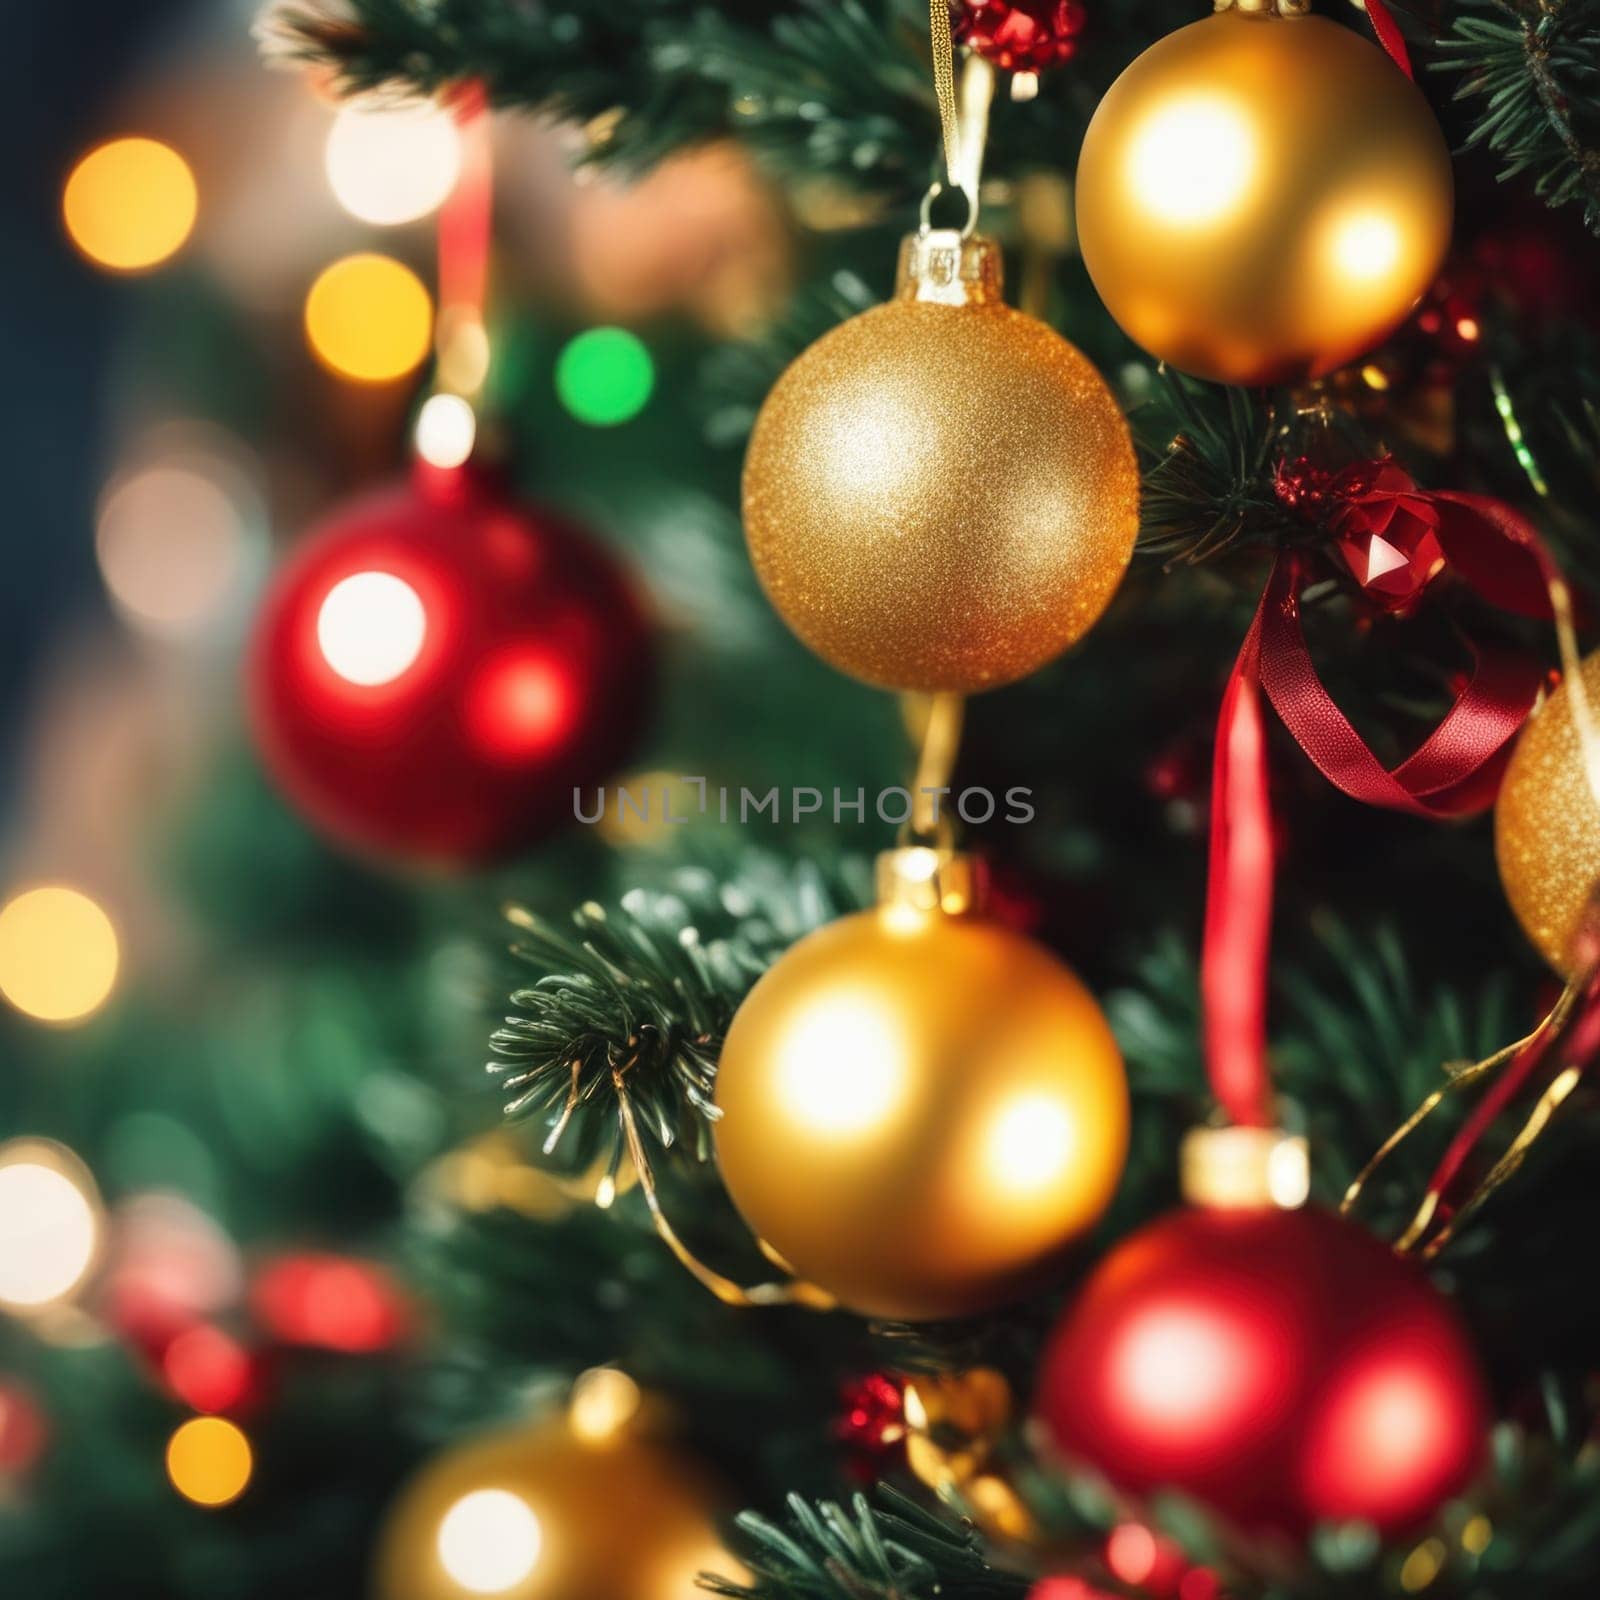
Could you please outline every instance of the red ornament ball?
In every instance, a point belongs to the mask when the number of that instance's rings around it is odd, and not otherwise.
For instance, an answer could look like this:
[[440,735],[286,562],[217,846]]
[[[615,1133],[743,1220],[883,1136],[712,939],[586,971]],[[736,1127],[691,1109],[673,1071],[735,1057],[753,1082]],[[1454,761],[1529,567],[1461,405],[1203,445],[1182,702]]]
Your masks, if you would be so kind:
[[1001,70],[1036,73],[1064,63],[1074,55],[1087,18],[1086,8],[1076,0],[952,0],[952,34],[957,43],[968,46]]
[[1045,1358],[1037,1411],[1063,1451],[1131,1493],[1178,1488],[1247,1529],[1303,1534],[1317,1522],[1363,1519],[1389,1535],[1420,1523],[1470,1480],[1482,1457],[1488,1424],[1484,1389],[1470,1344],[1449,1305],[1417,1271],[1352,1222],[1316,1209],[1189,1209],[1145,1227],[1107,1257],[1055,1335]]
[[572,814],[572,789],[602,781],[625,755],[641,726],[648,699],[650,643],[640,605],[617,566],[577,526],[544,510],[516,504],[473,472],[418,467],[411,483],[381,492],[340,511],[307,538],[275,582],[256,625],[249,688],[256,741],[276,782],[305,816],[331,836],[366,853],[459,864],[487,861],[533,842]]

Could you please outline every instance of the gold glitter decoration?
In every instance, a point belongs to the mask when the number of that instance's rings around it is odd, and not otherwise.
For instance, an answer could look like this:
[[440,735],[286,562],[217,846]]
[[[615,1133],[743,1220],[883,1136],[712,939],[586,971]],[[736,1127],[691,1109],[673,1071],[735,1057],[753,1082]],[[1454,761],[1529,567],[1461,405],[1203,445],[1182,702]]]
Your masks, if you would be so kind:
[[1095,999],[1072,973],[1043,947],[973,911],[950,911],[958,895],[918,893],[913,876],[933,851],[911,849],[890,853],[881,905],[835,922],[800,941],[758,982],[737,1013],[726,1038],[717,1080],[716,1153],[728,1191],[752,1230],[793,1270],[860,1313],[899,1320],[928,1320],[975,1313],[1026,1291],[1103,1212],[1120,1177],[1128,1140],[1128,1092],[1117,1046]]
[[937,229],[905,241],[895,300],[847,321],[806,350],[779,379],[757,419],[744,471],[744,521],[755,570],[778,612],[809,647],[839,670],[872,684],[896,690],[975,692],[1023,678],[1081,638],[1105,610],[1130,560],[1138,519],[1138,475],[1127,425],[1106,385],[1086,358],[1045,324],[1002,303],[999,249],[989,240]]
[[1230,9],[1175,31],[1144,52],[1110,87],[1087,129],[1078,166],[1077,219],[1083,258],[1106,306],[1126,332],[1155,356],[1199,377],[1241,385],[1297,382],[1329,372],[1367,352],[1397,326],[1437,274],[1450,241],[1454,185],[1447,143],[1424,96],[1376,45],[1326,18]]
[[[1506,896],[1525,933],[1550,965],[1565,976],[1572,977],[1571,944],[1589,896],[1600,882],[1600,812],[1590,788],[1566,683],[1560,686],[1531,718],[1519,739],[1505,775],[1495,812],[1497,861]],[[1580,675],[1592,703],[1600,699],[1600,651],[1584,659]]]

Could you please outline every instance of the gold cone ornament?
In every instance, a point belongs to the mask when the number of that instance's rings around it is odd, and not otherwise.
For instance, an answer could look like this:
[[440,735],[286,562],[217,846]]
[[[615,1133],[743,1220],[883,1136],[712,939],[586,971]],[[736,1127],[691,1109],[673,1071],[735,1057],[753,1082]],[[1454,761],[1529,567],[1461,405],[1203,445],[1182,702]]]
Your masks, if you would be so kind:
[[1023,678],[1080,639],[1103,613],[1129,562],[1137,529],[1138,475],[1128,427],[1108,389],[1087,359],[1046,324],[1003,304],[1000,253],[991,239],[928,229],[903,242],[895,299],[846,322],[807,349],[779,379],[757,418],[743,473],[744,524],[755,569],[773,605],[803,642],[837,669],[870,684],[894,690],[975,692]]
[[713,1521],[724,1506],[692,1460],[645,1437],[631,1417],[639,1392],[622,1373],[601,1368],[579,1379],[570,1409],[537,1423],[500,1429],[447,1449],[418,1473],[389,1511],[380,1539],[374,1590],[377,1600],[467,1600],[490,1594],[501,1600],[697,1600],[696,1574],[710,1570],[735,1581],[743,1569],[722,1547]]
[[[1518,740],[1501,787],[1495,810],[1496,855],[1506,897],[1525,932],[1547,962],[1565,977],[1574,977],[1573,941],[1586,906],[1600,882],[1600,814],[1572,701],[1570,680],[1556,689],[1530,719]],[[1600,705],[1600,651],[1585,657],[1579,673],[1590,706]]]
[[1294,383],[1325,374],[1370,350],[1401,322],[1436,275],[1449,247],[1454,185],[1447,143],[1424,96],[1379,47],[1350,29],[1304,11],[1303,0],[1241,0],[1162,39],[1137,58],[1108,90],[1086,132],[1078,167],[1077,218],[1083,259],[1106,306],[1127,333],[1153,355],[1195,376],[1238,385]]
[[729,1192],[751,1229],[795,1272],[861,1314],[903,1320],[931,1320],[980,1312],[1027,1290],[1104,1212],[1122,1171],[1128,1140],[1128,1091],[1117,1045],[1095,1000],[1074,974],[1044,948],[972,909],[972,858],[917,846],[891,852],[880,861],[880,903],[800,940],[756,985],[735,1017],[724,1045],[717,1080],[716,1155]]

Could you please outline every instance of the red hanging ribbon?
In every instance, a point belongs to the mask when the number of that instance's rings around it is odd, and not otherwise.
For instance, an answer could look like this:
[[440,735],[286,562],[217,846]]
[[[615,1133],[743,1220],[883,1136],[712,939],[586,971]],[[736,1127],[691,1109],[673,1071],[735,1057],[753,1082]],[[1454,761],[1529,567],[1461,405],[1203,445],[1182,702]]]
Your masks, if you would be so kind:
[[458,179],[440,211],[437,240],[440,314],[446,319],[463,317],[482,323],[485,311],[492,230],[493,173],[487,95],[483,82],[474,79],[462,85],[450,100],[460,136],[461,164]]
[[1385,0],[1362,0],[1380,45],[1407,77],[1414,80],[1414,72],[1406,43],[1387,5]]
[[[1544,676],[1537,662],[1518,652],[1486,646],[1476,648],[1474,673],[1448,712],[1413,754],[1391,770],[1382,762],[1341,711],[1318,676],[1302,630],[1299,603],[1306,576],[1306,557],[1290,550],[1277,557],[1231,674],[1219,718],[1215,750],[1207,909],[1201,967],[1201,991],[1206,1062],[1213,1092],[1232,1121],[1262,1127],[1273,1122],[1265,1024],[1273,884],[1273,856],[1261,690],[1308,758],[1337,788],[1364,803],[1426,817],[1455,817],[1481,810],[1492,801],[1510,745],[1534,703]],[[1434,529],[1449,563],[1473,588],[1504,609],[1530,615],[1550,615],[1549,586],[1561,580],[1528,520],[1500,502],[1459,494],[1426,494],[1393,472],[1387,480],[1438,518]]]

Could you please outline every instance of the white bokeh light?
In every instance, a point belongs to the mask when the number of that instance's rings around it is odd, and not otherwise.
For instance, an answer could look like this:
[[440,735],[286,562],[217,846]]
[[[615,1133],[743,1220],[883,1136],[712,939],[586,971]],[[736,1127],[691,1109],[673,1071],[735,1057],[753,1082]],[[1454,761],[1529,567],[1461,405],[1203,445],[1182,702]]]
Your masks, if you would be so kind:
[[35,1312],[69,1295],[86,1275],[97,1256],[100,1230],[98,1209],[87,1174],[78,1179],[73,1169],[78,1165],[68,1152],[38,1141],[19,1141],[0,1150],[0,1307]]
[[122,615],[141,631],[172,637],[198,633],[218,620],[236,594],[247,565],[247,530],[241,509],[222,482],[195,463],[153,463],[113,483],[101,501],[96,530],[96,554],[107,589]]
[[440,393],[427,398],[418,413],[415,430],[415,441],[418,454],[431,465],[440,468],[454,468],[466,462],[472,453],[476,436],[476,416],[470,403],[458,394]]
[[518,1586],[533,1572],[542,1550],[542,1530],[533,1510],[518,1496],[504,1489],[482,1489],[468,1493],[453,1504],[441,1519],[437,1536],[437,1554],[448,1576],[464,1589],[475,1594],[499,1594]]
[[369,687],[390,683],[402,675],[419,658],[426,635],[427,621],[423,604],[415,589],[396,575],[380,571],[365,571],[343,579],[330,590],[317,614],[317,638],[323,657],[334,672],[352,684]]
[[449,195],[459,175],[461,162],[460,138],[450,113],[432,104],[387,105],[361,101],[341,108],[330,130],[325,151],[325,166],[330,185],[341,206],[358,220],[379,225],[396,225],[416,220],[436,209]]

